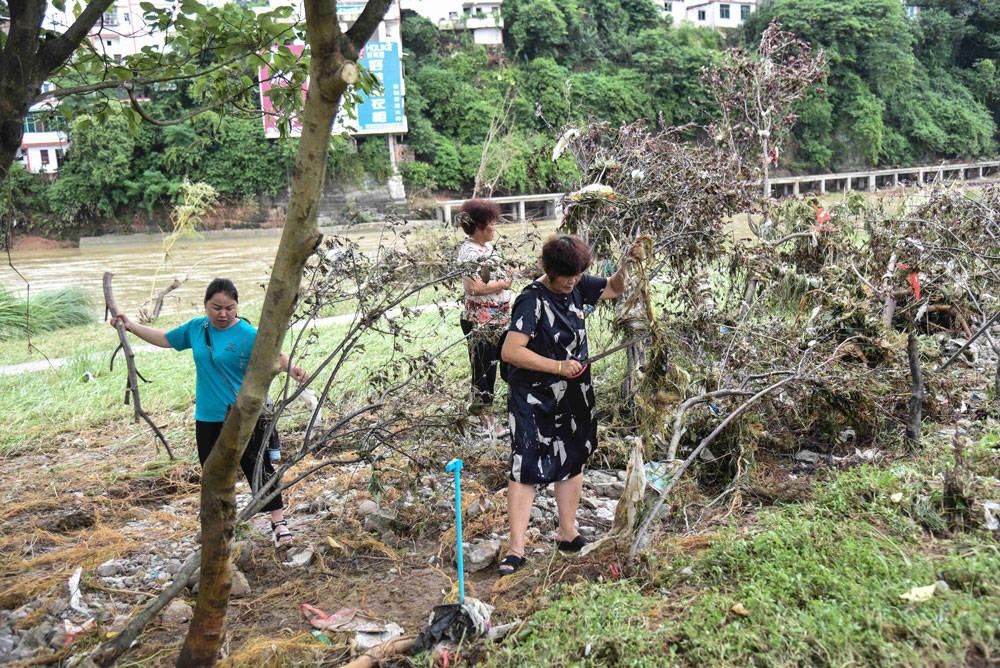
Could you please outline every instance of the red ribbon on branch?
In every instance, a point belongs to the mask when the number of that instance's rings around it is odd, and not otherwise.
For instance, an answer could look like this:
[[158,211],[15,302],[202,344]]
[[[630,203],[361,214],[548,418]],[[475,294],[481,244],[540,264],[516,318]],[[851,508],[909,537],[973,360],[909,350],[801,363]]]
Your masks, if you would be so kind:
[[[908,278],[911,288],[910,292],[914,297],[916,301],[920,301],[920,292],[921,288],[919,278],[919,273],[914,271],[908,272]],[[905,265],[897,262],[897,268],[902,269],[911,269],[910,265]]]

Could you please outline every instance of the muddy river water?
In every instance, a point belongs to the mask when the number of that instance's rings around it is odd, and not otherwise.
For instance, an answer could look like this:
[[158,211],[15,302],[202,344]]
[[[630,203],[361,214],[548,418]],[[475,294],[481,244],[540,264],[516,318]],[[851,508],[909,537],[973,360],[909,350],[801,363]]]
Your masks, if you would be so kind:
[[[96,309],[103,311],[102,279],[106,271],[112,271],[115,297],[120,308],[126,312],[134,312],[157,291],[170,284],[174,278],[186,279],[181,287],[170,294],[163,309],[177,312],[201,309],[205,285],[214,277],[228,277],[235,282],[240,292],[240,301],[245,304],[262,298],[279,240],[278,231],[274,230],[250,238],[244,233],[235,233],[230,237],[216,235],[196,240],[182,240],[173,246],[169,257],[165,258],[161,242],[117,243],[113,240],[87,244],[83,247],[12,252],[13,270],[5,261],[0,269],[0,286],[24,297],[29,284],[32,293],[74,286],[83,287],[92,295]],[[337,234],[355,240],[363,250],[375,248],[381,235],[378,229],[346,234],[338,229]]]
[[[240,301],[245,304],[262,298],[279,239],[275,231],[251,238],[236,233],[230,238],[208,237],[197,240],[184,240],[174,245],[170,257],[165,260],[161,242],[119,244],[105,243],[89,244],[84,247],[13,252],[11,257],[16,271],[7,265],[5,255],[0,270],[0,286],[23,297],[29,284],[32,293],[79,285],[92,295],[96,311],[103,311],[102,277],[107,270],[114,273],[114,291],[119,307],[127,313],[133,313],[157,291],[168,285],[174,278],[187,279],[180,288],[170,294],[163,312],[196,311],[201,308],[205,287],[212,278],[220,276],[231,278],[240,290]],[[348,233],[338,230],[337,234],[353,239],[364,250],[376,248],[383,233],[378,228]],[[463,236],[458,230],[442,228],[440,223],[429,223],[420,230],[433,234],[449,234],[458,245]],[[503,225],[499,234],[517,234],[526,230],[529,225],[516,224]],[[547,220],[539,226],[547,230],[555,226]]]

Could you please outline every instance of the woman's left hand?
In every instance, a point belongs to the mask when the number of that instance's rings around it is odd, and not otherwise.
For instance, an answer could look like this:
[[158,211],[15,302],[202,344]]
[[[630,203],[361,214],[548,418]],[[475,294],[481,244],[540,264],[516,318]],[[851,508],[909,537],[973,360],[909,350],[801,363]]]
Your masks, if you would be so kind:
[[289,375],[295,380],[301,383],[303,383],[307,381],[310,375],[300,367],[294,366],[289,369]]

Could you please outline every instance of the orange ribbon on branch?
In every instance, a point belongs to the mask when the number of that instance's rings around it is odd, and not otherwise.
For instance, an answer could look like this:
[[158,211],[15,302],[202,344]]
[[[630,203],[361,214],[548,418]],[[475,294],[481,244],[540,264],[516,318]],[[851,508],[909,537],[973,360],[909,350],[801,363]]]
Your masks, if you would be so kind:
[[[920,292],[921,288],[919,278],[919,273],[915,271],[910,271],[908,274],[908,278],[911,288],[910,292],[914,297],[916,301],[920,301]],[[909,265],[898,263],[896,268],[903,269],[912,269]]]

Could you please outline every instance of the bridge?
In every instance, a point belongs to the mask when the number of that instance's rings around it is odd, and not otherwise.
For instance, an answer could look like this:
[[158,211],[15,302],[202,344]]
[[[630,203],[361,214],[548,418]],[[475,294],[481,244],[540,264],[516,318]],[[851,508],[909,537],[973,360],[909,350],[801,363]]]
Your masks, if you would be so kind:
[[[808,175],[789,177],[777,177],[770,179],[770,195],[779,198],[809,193],[821,194],[851,190],[868,191],[913,187],[948,181],[961,182],[980,180],[1000,176],[1000,160],[967,163],[930,165],[827,174]],[[527,220],[526,211],[530,205],[537,217],[548,219],[555,218],[562,205],[564,193],[537,194],[496,197],[490,199],[520,222]],[[466,199],[435,201],[439,220],[451,223],[453,210],[460,208]]]
[[771,195],[778,198],[807,193],[843,192],[848,190],[873,191],[884,188],[892,189],[925,185],[935,182],[953,181],[962,182],[1000,176],[1000,160],[981,162],[895,168],[831,174],[808,175],[792,177],[779,177],[770,179]]

